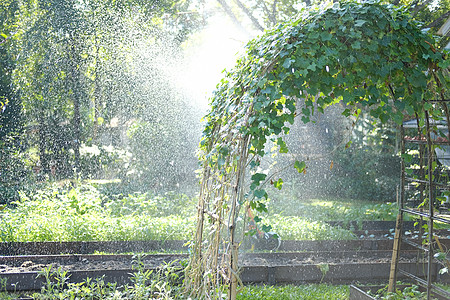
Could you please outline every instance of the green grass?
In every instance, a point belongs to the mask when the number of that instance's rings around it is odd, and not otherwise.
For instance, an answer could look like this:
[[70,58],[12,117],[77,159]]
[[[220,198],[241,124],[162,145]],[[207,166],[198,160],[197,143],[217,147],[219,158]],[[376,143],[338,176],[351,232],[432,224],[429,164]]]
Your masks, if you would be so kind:
[[286,216],[295,216],[316,221],[350,221],[375,220],[394,221],[398,210],[396,203],[382,203],[370,201],[358,200],[332,199],[300,199],[292,198],[286,199],[286,196],[275,195],[268,203],[268,209],[273,214],[278,214]]
[[281,286],[247,286],[242,289],[237,297],[238,300],[293,300],[297,299],[306,300],[320,299],[325,300],[331,300],[348,299],[349,295],[349,290],[348,286],[339,285],[337,286],[322,284],[313,284],[309,285],[305,285],[295,286],[291,285]]
[[315,221],[300,217],[294,216],[271,215],[262,220],[263,222],[272,227],[272,231],[276,233],[285,240],[329,240],[333,239],[340,240],[350,240],[356,238],[351,231],[338,227],[334,227],[322,221]]
[[[348,286],[340,285],[311,284],[295,286],[291,285],[281,286],[245,286],[241,288],[237,296],[237,300],[316,300],[340,300],[348,299],[349,295],[349,290]],[[86,296],[91,295],[95,295],[96,299],[149,299],[144,297],[138,297],[149,293],[148,291],[155,289],[156,284],[144,287],[137,285],[125,289],[127,292],[120,290],[115,286],[100,285],[102,280],[91,280],[91,283],[69,284],[68,288],[63,290],[52,286],[48,287],[40,293],[36,293],[32,295],[35,299],[58,299],[62,296],[69,298],[86,294]],[[175,287],[171,287],[166,285],[164,290],[165,294],[161,294],[161,299],[186,299],[179,294],[179,290]],[[17,299],[18,295],[12,293],[0,292],[0,299]],[[163,284],[163,281],[158,281],[159,286]],[[104,295],[100,297],[100,293]]]

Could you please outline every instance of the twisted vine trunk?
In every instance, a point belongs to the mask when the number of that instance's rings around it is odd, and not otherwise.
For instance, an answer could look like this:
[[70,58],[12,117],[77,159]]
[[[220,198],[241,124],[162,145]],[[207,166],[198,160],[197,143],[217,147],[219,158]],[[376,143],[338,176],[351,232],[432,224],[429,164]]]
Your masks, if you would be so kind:
[[[223,299],[224,287],[228,286],[228,300],[236,299],[237,287],[240,281],[238,271],[238,242],[236,237],[237,221],[241,205],[244,201],[245,179],[250,136],[237,132],[229,133],[229,129],[217,126],[214,133],[217,137],[211,145],[219,142],[231,150],[223,163],[213,162],[204,159],[200,193],[197,208],[197,228],[193,243],[190,263],[185,271],[186,276],[185,285],[186,294],[193,298],[208,299]],[[214,154],[216,150],[212,145],[204,155],[209,156]]]

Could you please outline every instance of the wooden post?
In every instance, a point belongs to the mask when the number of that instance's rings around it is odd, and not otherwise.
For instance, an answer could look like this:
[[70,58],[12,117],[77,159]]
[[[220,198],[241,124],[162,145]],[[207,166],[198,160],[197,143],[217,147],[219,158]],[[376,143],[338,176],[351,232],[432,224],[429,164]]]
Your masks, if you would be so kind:
[[428,207],[429,211],[428,226],[428,237],[429,241],[428,252],[428,257],[427,280],[427,300],[431,299],[432,279],[433,250],[432,243],[433,245],[433,227],[434,223],[433,219],[434,213],[434,205],[435,201],[433,175],[434,148],[433,148],[430,131],[431,131],[428,111],[426,109],[425,113],[426,121],[428,153],[428,170],[429,192]]
[[236,300],[237,296],[237,292],[238,278],[237,279],[238,273],[238,245],[239,244],[235,243],[232,245],[231,256],[231,280],[230,289],[229,300]]
[[[403,211],[405,199],[405,187],[404,189],[405,181],[405,165],[403,157],[401,163],[401,181],[400,190],[399,209],[398,214],[396,220],[396,226],[395,233],[393,250],[391,262],[390,273],[389,279],[388,292],[394,292],[396,287],[396,283],[398,268],[399,253],[400,253],[402,235]],[[404,129],[401,125],[401,153],[404,154],[405,152]]]
[[394,292],[394,291],[396,287],[396,282],[398,267],[398,263],[400,250],[401,246],[402,224],[402,215],[400,212],[397,216],[395,233],[393,250],[391,262],[390,273],[388,289],[388,292]]

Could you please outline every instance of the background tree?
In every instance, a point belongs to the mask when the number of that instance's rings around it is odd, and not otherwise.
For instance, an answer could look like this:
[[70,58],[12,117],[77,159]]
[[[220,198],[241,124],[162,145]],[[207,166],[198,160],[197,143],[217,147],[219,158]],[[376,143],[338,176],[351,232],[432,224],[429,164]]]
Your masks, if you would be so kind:
[[[4,16],[1,31],[2,98],[7,105],[2,105],[2,133],[19,127],[19,110],[25,117],[26,138],[15,140],[22,143],[20,153],[26,155],[27,170],[33,168],[40,178],[68,178],[80,175],[84,177],[99,178],[121,176],[125,183],[136,182],[151,186],[156,182],[171,182],[170,187],[182,181],[183,176],[196,165],[194,152],[197,144],[198,136],[186,139],[199,130],[192,130],[192,126],[197,126],[200,115],[194,112],[185,96],[177,90],[172,82],[173,76],[166,71],[175,67],[181,54],[180,45],[195,28],[202,25],[203,20],[201,14],[189,12],[191,2],[160,1],[156,2],[126,1],[90,1],[56,0],[46,1],[34,0],[19,2],[11,0],[2,3],[1,12]],[[15,29],[14,43],[9,43],[11,30]],[[121,163],[120,167],[108,167],[108,163]],[[22,176],[17,172],[7,172],[13,177]]]
[[23,160],[21,158],[21,152],[24,147],[23,142],[20,137],[23,133],[23,126],[24,122],[19,94],[14,90],[12,77],[15,66],[15,55],[7,49],[15,49],[18,31],[16,14],[19,8],[18,2],[13,0],[0,2],[0,203],[4,203],[9,199],[15,199],[17,196],[17,191],[23,184],[26,178],[26,173]]

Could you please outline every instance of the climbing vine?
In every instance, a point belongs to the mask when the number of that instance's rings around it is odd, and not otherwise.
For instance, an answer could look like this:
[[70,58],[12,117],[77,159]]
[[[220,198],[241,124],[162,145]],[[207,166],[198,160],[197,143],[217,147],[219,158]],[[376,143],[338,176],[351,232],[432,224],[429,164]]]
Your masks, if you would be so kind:
[[[205,117],[206,124],[200,146],[203,171],[201,179],[202,184],[198,207],[198,227],[193,243],[193,255],[186,271],[189,279],[186,285],[192,296],[220,298],[219,288],[223,282],[230,284],[229,298],[233,298],[238,280],[236,265],[238,241],[236,234],[236,220],[247,205],[258,211],[266,211],[262,200],[268,197],[264,184],[269,182],[277,188],[282,189],[283,180],[269,175],[261,171],[261,161],[268,151],[266,147],[269,142],[274,143],[281,154],[289,152],[284,139],[295,119],[305,123],[313,122],[311,118],[314,114],[321,113],[330,105],[341,103],[345,108],[343,114],[348,117],[357,115],[364,109],[385,124],[390,118],[400,125],[406,115],[421,116],[426,109],[435,117],[442,115],[443,109],[423,99],[443,100],[448,96],[448,60],[445,55],[435,49],[433,37],[423,33],[403,8],[372,2],[359,3],[344,2],[322,11],[307,11],[297,20],[279,25],[248,44],[246,55],[239,59],[234,69],[226,73],[210,101],[210,111]],[[292,161],[293,167],[300,173],[305,171],[306,165],[305,161]]]

